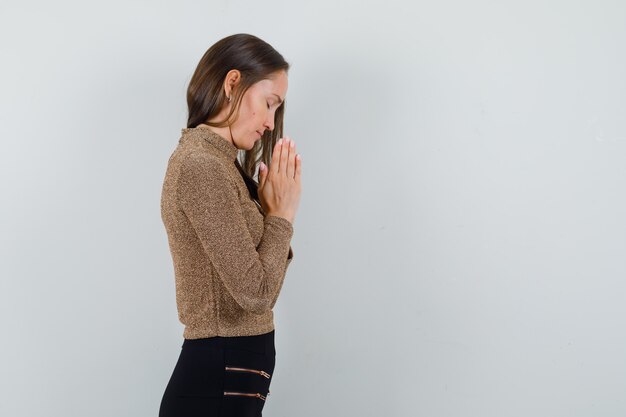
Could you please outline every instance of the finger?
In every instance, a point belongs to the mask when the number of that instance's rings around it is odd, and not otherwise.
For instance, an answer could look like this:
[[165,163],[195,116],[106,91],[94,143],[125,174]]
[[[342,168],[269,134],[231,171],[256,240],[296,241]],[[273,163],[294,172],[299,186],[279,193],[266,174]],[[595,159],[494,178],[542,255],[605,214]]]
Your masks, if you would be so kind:
[[[284,141],[280,155],[280,160],[279,173],[285,175],[286,175],[288,158],[289,154],[289,146],[285,146],[285,145],[289,145]],[[286,135],[285,138],[289,138]]]
[[263,188],[264,186],[267,175],[267,167],[262,161],[259,170],[259,189]]
[[292,178],[294,177],[295,166],[295,159],[296,151],[295,142],[291,138],[289,149],[289,157],[287,169],[287,177],[291,179]]
[[280,153],[281,153],[283,138],[281,138],[276,142],[272,155],[272,159],[270,169],[274,174],[277,174],[279,170]]
[[301,156],[300,154],[296,154],[295,161],[295,174],[294,178],[297,183],[301,182],[300,181],[301,175]]

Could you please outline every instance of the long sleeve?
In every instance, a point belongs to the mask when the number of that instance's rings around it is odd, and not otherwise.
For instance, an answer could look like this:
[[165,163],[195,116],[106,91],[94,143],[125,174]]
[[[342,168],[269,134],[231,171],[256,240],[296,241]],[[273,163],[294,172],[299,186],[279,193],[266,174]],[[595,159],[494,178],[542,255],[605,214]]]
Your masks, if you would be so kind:
[[291,256],[290,240],[293,234],[293,226],[289,221],[281,217],[269,215],[264,217],[264,232],[258,246],[255,246],[242,210],[236,185],[228,174],[227,167],[210,155],[201,153],[189,153],[182,162],[177,191],[178,201],[196,233],[205,252],[228,292],[244,310],[257,314],[262,314],[272,308],[280,291]]
[[278,290],[271,301],[270,308],[271,309],[273,309],[277,301],[278,296],[282,288],[282,285],[284,281],[284,277],[286,276],[286,272],[292,260],[293,256],[293,251],[291,247],[291,245],[289,248],[289,252],[286,260],[283,275],[283,280],[280,285]]

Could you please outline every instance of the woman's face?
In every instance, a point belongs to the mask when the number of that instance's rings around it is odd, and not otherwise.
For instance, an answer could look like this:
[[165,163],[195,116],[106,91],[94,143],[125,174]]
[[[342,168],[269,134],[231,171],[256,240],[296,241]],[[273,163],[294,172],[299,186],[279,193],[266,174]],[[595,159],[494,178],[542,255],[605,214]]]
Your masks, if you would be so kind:
[[283,70],[273,74],[271,78],[259,81],[250,87],[246,92],[242,98],[237,122],[233,123],[231,127],[234,145],[238,147],[236,148],[250,150],[265,131],[274,129],[274,118],[276,110],[285,98],[288,86],[287,73]]

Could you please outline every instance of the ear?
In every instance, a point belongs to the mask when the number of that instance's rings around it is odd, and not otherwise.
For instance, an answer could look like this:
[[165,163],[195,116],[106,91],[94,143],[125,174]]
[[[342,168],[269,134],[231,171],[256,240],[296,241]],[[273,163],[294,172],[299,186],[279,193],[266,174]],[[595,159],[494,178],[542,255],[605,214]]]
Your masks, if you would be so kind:
[[240,81],[241,77],[240,71],[235,69],[231,69],[227,74],[225,78],[224,85],[224,90],[226,97],[232,97],[232,94],[235,87]]

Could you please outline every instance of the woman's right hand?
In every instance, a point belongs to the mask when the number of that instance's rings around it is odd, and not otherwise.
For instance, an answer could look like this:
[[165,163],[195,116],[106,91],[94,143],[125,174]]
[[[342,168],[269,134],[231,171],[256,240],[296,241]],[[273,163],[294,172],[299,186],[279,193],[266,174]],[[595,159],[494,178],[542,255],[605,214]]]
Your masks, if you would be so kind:
[[296,149],[295,144],[290,137],[286,136],[276,142],[272,155],[271,162],[269,168],[261,162],[259,174],[260,178],[258,192],[260,204],[267,215],[272,215],[282,217],[293,223],[300,199],[301,187],[301,162],[300,155],[296,156]]

